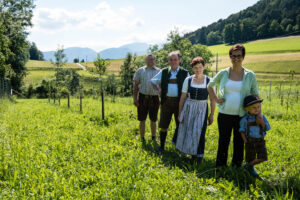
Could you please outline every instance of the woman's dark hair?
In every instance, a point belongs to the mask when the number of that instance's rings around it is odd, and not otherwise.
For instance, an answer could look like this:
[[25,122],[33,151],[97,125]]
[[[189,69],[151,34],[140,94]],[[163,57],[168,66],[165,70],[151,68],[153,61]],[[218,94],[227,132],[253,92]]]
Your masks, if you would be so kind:
[[236,44],[230,48],[229,52],[229,56],[231,56],[233,51],[239,51],[239,49],[242,53],[242,57],[244,58],[246,53],[245,47],[241,44]]
[[191,63],[192,67],[200,63],[204,66],[205,66],[205,62],[203,58],[201,57],[195,57],[192,61]]

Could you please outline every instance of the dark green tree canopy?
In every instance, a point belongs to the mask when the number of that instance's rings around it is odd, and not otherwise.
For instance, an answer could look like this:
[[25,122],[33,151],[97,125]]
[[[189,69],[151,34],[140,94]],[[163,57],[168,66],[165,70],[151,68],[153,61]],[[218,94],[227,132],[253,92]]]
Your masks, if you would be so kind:
[[286,35],[300,34],[300,0],[260,0],[254,5],[235,14],[230,15],[228,18],[219,20],[219,21],[203,27],[193,32],[185,34],[183,38],[187,38],[194,44],[198,43],[206,45],[215,45],[221,42],[230,43],[246,42],[247,41],[272,37]]

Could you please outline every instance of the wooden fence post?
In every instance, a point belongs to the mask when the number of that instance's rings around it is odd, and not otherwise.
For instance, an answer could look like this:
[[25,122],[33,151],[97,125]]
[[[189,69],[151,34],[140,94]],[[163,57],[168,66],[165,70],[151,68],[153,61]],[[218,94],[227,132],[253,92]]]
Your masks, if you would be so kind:
[[80,93],[80,112],[82,112],[82,95]]
[[270,79],[270,83],[269,94],[269,99],[271,102],[271,81]]
[[70,94],[68,94],[68,108],[70,108]]

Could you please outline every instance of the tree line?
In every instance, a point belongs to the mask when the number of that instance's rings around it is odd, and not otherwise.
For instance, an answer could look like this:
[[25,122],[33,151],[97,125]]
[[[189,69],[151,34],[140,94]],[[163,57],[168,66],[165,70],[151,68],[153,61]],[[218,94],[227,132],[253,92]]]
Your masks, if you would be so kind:
[[221,19],[216,22],[190,33],[185,34],[183,38],[187,38],[194,44],[198,43],[206,45],[214,45],[224,43],[228,43],[230,44],[244,42],[254,40],[274,37],[286,35],[300,34],[300,0],[261,0],[252,6],[235,14],[230,15],[227,19]]

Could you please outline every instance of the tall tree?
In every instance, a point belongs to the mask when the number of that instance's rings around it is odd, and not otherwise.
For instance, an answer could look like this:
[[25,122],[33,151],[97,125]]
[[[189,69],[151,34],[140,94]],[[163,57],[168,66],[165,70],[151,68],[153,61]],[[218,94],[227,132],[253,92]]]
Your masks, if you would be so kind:
[[95,64],[97,74],[99,74],[100,78],[105,74],[108,64],[109,66],[109,61],[106,60],[100,57],[100,55],[98,52],[97,57],[94,61],[94,66]]
[[50,59],[51,63],[55,66],[56,66],[57,69],[62,68],[62,66],[64,66],[67,61],[66,56],[66,54],[64,52],[64,47],[62,46],[58,46],[58,47],[55,53],[54,52],[55,61],[52,61],[52,59]]
[[132,53],[127,53],[127,55],[124,61],[123,65],[121,65],[120,78],[121,76],[121,90],[123,94],[127,96],[132,94],[133,82],[133,77],[135,72],[137,68],[135,61],[136,57],[131,54]]
[[32,42],[30,46],[29,51],[30,60],[44,60],[44,58],[43,53],[39,50],[34,42]]
[[28,49],[29,47],[27,40],[26,42],[27,32],[27,28],[32,25],[31,21],[34,7],[33,0],[1,0],[0,5],[0,24],[4,27],[1,34],[6,36],[9,41],[9,45],[8,47],[11,53],[10,53],[8,58],[5,62],[5,66],[10,66],[13,72],[10,77],[10,79],[13,89],[20,90],[24,76],[26,75],[26,69],[25,65],[29,57]]

